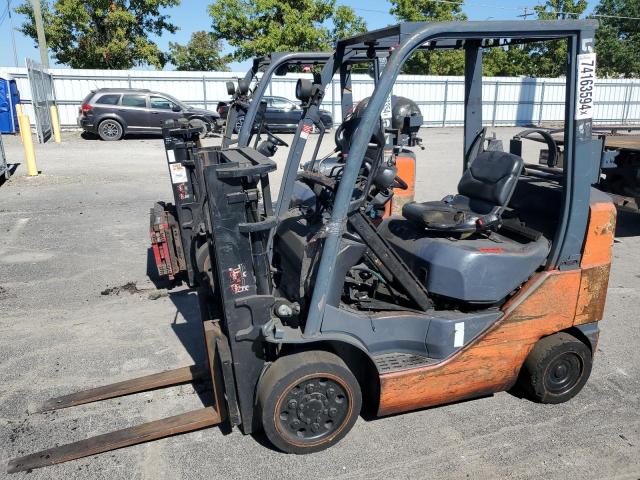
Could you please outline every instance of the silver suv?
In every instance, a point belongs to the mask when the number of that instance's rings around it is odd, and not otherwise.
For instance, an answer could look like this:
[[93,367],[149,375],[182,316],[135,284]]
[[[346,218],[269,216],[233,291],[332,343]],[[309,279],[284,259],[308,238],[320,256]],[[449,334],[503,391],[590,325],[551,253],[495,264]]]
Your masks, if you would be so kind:
[[203,134],[220,130],[222,125],[221,117],[217,112],[191,107],[169,95],[144,89],[125,89],[103,88],[93,91],[85,97],[79,110],[78,124],[84,131],[99,135],[104,140],[109,141],[120,140],[124,135],[133,133],[140,134],[160,134],[162,126],[166,120],[184,118],[188,119],[191,126],[195,128],[200,128]]

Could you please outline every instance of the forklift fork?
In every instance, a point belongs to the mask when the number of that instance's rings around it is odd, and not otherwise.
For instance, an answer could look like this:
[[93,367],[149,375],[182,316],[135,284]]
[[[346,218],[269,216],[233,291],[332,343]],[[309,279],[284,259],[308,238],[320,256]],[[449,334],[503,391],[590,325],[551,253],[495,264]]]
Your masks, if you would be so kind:
[[[159,388],[174,386],[211,377],[215,405],[112,432],[72,443],[48,449],[8,461],[7,473],[12,473],[39,468],[146,442],[178,434],[189,432],[220,424],[228,418],[228,410],[231,410],[232,424],[237,421],[237,408],[227,408],[220,376],[228,374],[226,354],[225,350],[226,338],[215,321],[204,321],[204,333],[208,359],[208,364],[203,368],[193,365],[103,386],[48,400],[37,412],[45,412],[128,395]],[[231,378],[224,384],[228,387],[234,388]]]

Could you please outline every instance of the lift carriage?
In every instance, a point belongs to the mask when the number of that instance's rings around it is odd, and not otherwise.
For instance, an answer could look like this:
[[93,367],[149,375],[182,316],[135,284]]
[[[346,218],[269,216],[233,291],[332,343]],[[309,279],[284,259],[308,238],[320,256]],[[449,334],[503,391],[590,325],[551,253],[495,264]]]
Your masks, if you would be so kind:
[[[187,128],[166,129],[165,137],[176,199],[183,211],[176,216],[189,282],[198,287],[209,365],[189,367],[51,400],[44,408],[61,408],[210,376],[216,405],[10,461],[9,471],[27,470],[224,422],[250,433],[262,428],[271,442],[283,452],[307,453],[329,448],[348,433],[363,408],[382,416],[475,397],[519,386],[535,402],[559,403],[574,397],[588,380],[606,296],[616,212],[609,198],[591,187],[597,180],[602,144],[591,136],[592,120],[575,92],[584,62],[593,57],[594,21],[520,22],[405,23],[342,40],[313,82],[301,79],[296,92],[305,112],[290,148],[277,201],[272,203],[269,175],[277,165],[259,149],[241,143],[236,147],[199,147],[196,134]],[[385,218],[379,195],[399,186],[395,161],[402,133],[385,122],[392,88],[405,60],[418,49],[464,49],[465,53],[465,113],[463,166],[458,191],[441,200],[403,205],[401,214]],[[482,121],[482,50],[511,43],[566,39],[568,46],[564,157],[561,165],[552,154],[545,169],[523,157],[521,136],[512,140],[508,151],[485,151]],[[302,154],[328,83],[339,73],[344,127],[333,158],[314,158],[300,171]],[[375,65],[376,87],[360,116],[347,117],[352,104],[350,82],[352,66],[365,58]]]

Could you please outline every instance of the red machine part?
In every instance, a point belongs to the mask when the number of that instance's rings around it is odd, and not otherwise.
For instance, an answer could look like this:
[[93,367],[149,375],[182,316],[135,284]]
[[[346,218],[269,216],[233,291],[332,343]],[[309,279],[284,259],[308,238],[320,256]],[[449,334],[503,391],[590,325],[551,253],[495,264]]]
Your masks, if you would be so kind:
[[186,263],[184,257],[179,231],[175,217],[171,211],[167,210],[166,206],[161,203],[156,203],[151,211],[150,220],[150,234],[154,258],[157,268],[159,276],[165,276],[172,280],[176,278],[181,271],[186,271]]

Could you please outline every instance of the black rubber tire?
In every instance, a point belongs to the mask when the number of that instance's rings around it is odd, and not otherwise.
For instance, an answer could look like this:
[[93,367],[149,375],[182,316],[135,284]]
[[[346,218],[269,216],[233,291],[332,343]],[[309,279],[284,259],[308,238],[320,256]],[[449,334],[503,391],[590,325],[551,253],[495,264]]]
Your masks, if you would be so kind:
[[207,124],[204,120],[195,118],[196,119],[193,119],[189,120],[189,124],[190,128],[195,128],[199,129],[199,132],[200,138],[204,138],[206,135],[208,131]]
[[592,368],[592,352],[583,342],[568,333],[560,332],[539,340],[523,364],[518,381],[518,385],[527,398],[538,403],[556,404],[565,402],[577,395],[587,382]]
[[[362,396],[358,381],[339,356],[324,351],[307,351],[279,358],[267,370],[260,380],[258,387],[258,414],[267,437],[275,447],[286,453],[303,454],[317,452],[328,448],[344,438],[356,422],[362,406]],[[289,416],[283,409],[288,411],[292,408],[297,412],[296,407],[290,407],[292,395],[296,395],[300,403],[296,406],[300,410],[309,406],[312,414],[326,417],[334,402],[339,402],[344,412],[333,413],[339,417],[339,423],[330,420],[309,424],[304,423],[302,413]],[[320,437],[307,439],[294,435],[291,425],[297,422],[301,429],[312,435],[319,433]],[[298,388],[302,383],[315,389],[311,392]],[[329,389],[337,385],[342,394],[336,394],[336,389],[331,396]],[[322,413],[310,408],[322,404],[321,409],[327,407]],[[295,394],[296,388],[301,393]],[[288,419],[281,418],[284,414]],[[346,398],[347,403],[342,406]],[[286,400],[289,404],[283,405]]]
[[[121,124],[117,120],[111,119],[102,120],[98,126],[98,134],[102,140],[107,141],[116,141],[121,140],[124,134],[124,130]],[[107,126],[111,127],[107,131]]]

